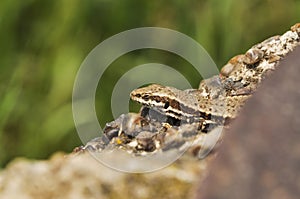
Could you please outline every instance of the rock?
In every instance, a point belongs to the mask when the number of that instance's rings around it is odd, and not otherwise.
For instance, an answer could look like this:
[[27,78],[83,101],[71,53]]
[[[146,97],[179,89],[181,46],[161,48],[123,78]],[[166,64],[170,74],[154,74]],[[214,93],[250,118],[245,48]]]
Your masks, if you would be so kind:
[[300,46],[286,57],[272,76],[263,83],[261,87],[246,104],[240,115],[232,125],[229,131],[225,132],[224,141],[222,145],[219,149],[218,157],[213,161],[210,168],[210,173],[204,184],[199,184],[196,198],[200,199],[219,198],[225,199],[240,198],[270,198],[274,199],[278,198],[293,199],[299,198],[300,194],[300,136],[299,132],[300,122],[300,77]]
[[206,169],[207,159],[200,162],[193,159],[189,159],[183,158],[171,166],[167,167],[156,172],[141,174],[135,174],[123,173],[112,169],[105,166],[92,157],[89,153],[85,152],[76,155],[67,155],[58,153],[48,160],[44,161],[33,161],[23,158],[19,158],[11,162],[6,169],[0,172],[0,199],[73,199],[85,199],[98,198],[104,199],[153,198],[163,199],[167,197],[180,199],[184,198],[190,194],[199,178],[204,175],[203,171]]

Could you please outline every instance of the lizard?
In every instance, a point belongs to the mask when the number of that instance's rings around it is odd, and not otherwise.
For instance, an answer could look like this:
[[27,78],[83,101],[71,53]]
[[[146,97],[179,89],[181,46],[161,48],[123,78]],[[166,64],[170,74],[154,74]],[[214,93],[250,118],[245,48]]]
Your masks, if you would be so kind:
[[[132,100],[142,104],[144,106],[153,108],[162,114],[177,119],[181,121],[188,121],[186,122],[194,121],[201,118],[205,119],[220,120],[220,118],[227,120],[234,118],[236,116],[241,105],[245,100],[249,98],[249,95],[227,97],[223,95],[220,95],[213,99],[211,96],[204,96],[202,89],[194,89],[180,90],[172,87],[164,86],[157,84],[153,84],[146,87],[139,88],[134,90],[129,94]],[[225,89],[220,87],[215,89]]]

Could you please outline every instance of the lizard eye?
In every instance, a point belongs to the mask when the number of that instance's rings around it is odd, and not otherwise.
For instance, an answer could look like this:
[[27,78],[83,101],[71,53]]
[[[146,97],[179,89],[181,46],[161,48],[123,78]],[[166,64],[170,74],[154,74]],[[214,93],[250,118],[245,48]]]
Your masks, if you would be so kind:
[[146,94],[146,96],[145,94],[142,98],[146,101],[148,101],[150,96]]
[[166,102],[164,106],[164,107],[166,110],[169,106],[169,102]]

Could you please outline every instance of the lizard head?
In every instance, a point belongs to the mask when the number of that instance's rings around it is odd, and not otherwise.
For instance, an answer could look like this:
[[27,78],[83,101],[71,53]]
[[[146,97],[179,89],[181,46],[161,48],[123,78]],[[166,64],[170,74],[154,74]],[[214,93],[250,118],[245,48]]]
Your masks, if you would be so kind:
[[154,108],[160,112],[166,115],[178,119],[182,119],[182,117],[191,117],[195,116],[195,112],[197,112],[197,107],[190,107],[188,101],[184,100],[187,96],[185,92],[172,87],[168,87],[156,84],[153,84],[146,87],[139,88],[132,91],[130,94],[131,99],[145,106]]
[[174,95],[169,91],[167,87],[161,85],[155,84],[153,84],[146,87],[139,88],[134,90],[130,93],[130,96],[132,100],[142,104],[143,105],[151,107],[164,107],[167,102],[169,101],[170,97]]

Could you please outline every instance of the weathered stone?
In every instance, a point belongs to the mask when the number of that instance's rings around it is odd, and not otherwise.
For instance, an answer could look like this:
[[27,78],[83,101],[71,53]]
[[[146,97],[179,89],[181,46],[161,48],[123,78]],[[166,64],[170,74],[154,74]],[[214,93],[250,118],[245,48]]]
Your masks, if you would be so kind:
[[188,197],[199,178],[205,169],[207,160],[203,160],[200,165],[196,159],[188,159],[182,158],[173,165],[155,172],[144,174],[135,174],[123,173],[107,167],[102,164],[95,159],[87,152],[84,152],[79,155],[66,155],[59,153],[55,155],[50,159],[46,161],[32,161],[27,159],[21,158],[15,160],[8,165],[6,169],[0,172],[0,199],[82,199],[88,199],[93,198],[106,199],[151,198],[164,199],[167,195],[169,198],[180,199]]
[[248,65],[252,65],[258,62],[263,58],[264,52],[262,50],[258,49],[254,49],[256,48],[252,49],[251,49],[247,51],[244,57],[244,63]]
[[247,199],[248,198],[276,198],[295,199],[300,197],[300,135],[299,131],[300,123],[300,80],[299,76],[300,72],[300,49],[299,47],[284,59],[271,78],[266,80],[260,88],[247,103],[237,120],[232,124],[232,128],[227,132],[222,145],[219,149],[219,154],[209,169],[210,174],[204,183],[199,185],[197,198],[201,199],[218,198],[226,199],[239,198]]

